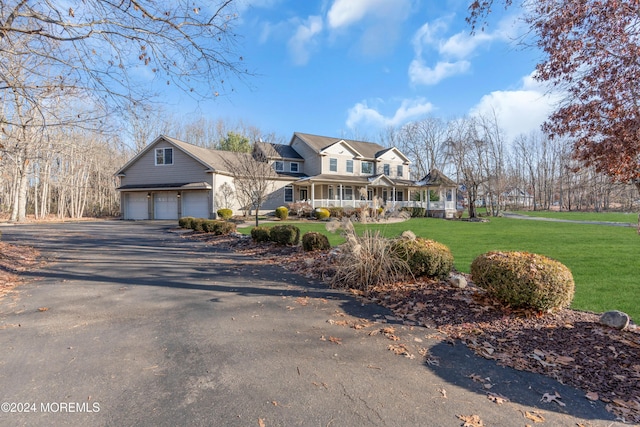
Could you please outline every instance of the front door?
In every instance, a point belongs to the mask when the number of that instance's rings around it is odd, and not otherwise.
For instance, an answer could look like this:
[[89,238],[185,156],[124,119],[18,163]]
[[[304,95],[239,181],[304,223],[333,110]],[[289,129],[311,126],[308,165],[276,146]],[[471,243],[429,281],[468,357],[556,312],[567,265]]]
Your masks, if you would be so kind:
[[300,189],[299,194],[299,199],[305,201],[303,200],[308,200],[308,191],[305,187],[304,189]]

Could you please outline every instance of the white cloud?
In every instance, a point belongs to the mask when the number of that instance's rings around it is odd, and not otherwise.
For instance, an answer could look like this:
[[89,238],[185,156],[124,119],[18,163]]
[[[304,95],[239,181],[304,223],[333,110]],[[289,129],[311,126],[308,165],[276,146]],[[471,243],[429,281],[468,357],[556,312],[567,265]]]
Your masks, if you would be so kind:
[[507,142],[511,142],[516,137],[521,134],[527,134],[533,131],[539,130],[541,125],[551,113],[561,98],[561,93],[548,93],[545,87],[529,75],[522,78],[522,87],[516,90],[508,91],[495,91],[482,97],[479,103],[471,109],[470,115],[487,115],[492,116],[494,112],[503,131]]
[[331,6],[327,14],[327,19],[329,27],[333,29],[345,28],[361,20],[367,16],[372,16],[393,21],[406,18],[411,7],[411,0],[335,0]]
[[321,16],[310,16],[307,20],[299,24],[297,30],[288,43],[289,50],[292,56],[293,62],[297,65],[304,65],[309,61],[310,55],[310,51],[315,43],[314,38],[323,30],[323,22]]
[[411,82],[415,84],[430,85],[434,85],[438,83],[442,80],[450,76],[464,73],[469,69],[470,65],[468,61],[444,62],[439,62],[432,68],[428,66],[420,59],[414,59],[409,66],[409,77]]
[[423,98],[418,98],[413,100],[404,99],[400,106],[391,117],[387,117],[382,114],[375,108],[368,105],[367,101],[363,101],[357,104],[348,110],[348,117],[346,123],[347,127],[353,129],[360,125],[367,125],[377,127],[381,129],[390,126],[399,126],[413,119],[427,114],[433,110],[434,106]]
[[[489,32],[478,32],[471,34],[467,31],[462,31],[449,37],[444,36],[449,27],[452,17],[441,18],[434,21],[425,23],[413,36],[414,58],[409,67],[409,80],[414,84],[433,85],[448,77],[464,73],[470,69],[471,64],[470,59],[479,48],[495,41],[509,41],[515,37],[515,30],[517,26],[513,24],[516,18],[512,16],[502,20],[497,26],[495,31]],[[432,66],[427,65],[426,57],[428,51],[437,52],[436,64]]]

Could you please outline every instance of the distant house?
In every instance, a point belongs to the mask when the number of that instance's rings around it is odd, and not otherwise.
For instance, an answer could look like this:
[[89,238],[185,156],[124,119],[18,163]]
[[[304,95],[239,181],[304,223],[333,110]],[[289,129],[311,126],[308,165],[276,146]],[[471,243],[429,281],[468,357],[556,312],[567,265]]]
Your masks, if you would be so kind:
[[372,205],[375,197],[388,208],[409,207],[424,207],[431,216],[452,217],[456,209],[456,184],[438,171],[432,171],[420,181],[410,179],[410,160],[396,147],[386,148],[374,143],[313,135],[295,132],[289,145],[255,142],[253,155],[201,148],[169,137],[160,136],[119,170],[120,186],[122,213],[124,219],[176,219],[183,216],[213,218],[218,209],[224,207],[238,211],[242,208],[236,199],[231,206],[220,206],[219,194],[223,185],[234,187],[233,174],[229,172],[229,165],[240,156],[252,156],[250,161],[269,162],[276,173],[273,179],[272,191],[261,209],[272,210],[279,206],[301,201],[307,202],[314,207],[359,207]]

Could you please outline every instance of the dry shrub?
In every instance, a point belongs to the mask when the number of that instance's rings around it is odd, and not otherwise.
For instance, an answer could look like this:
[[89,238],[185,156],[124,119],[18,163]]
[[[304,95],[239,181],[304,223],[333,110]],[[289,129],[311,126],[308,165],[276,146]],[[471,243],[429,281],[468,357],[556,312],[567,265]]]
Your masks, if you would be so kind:
[[443,279],[447,277],[453,268],[454,260],[453,256],[449,248],[445,245],[432,240],[416,237],[413,233],[413,239],[408,232],[406,238],[402,238],[395,241],[393,246],[394,254],[407,262],[410,272],[416,277],[426,276],[426,277]]
[[478,286],[486,289],[489,295],[514,308],[530,308],[540,311],[546,312],[570,306],[574,293],[574,282],[573,277],[569,269],[559,262],[541,255],[524,252],[500,252],[496,251],[486,253],[479,256],[474,260],[471,266],[472,281]]
[[347,241],[341,245],[336,262],[336,270],[331,283],[334,287],[347,287],[367,291],[374,287],[397,282],[405,279],[408,268],[406,262],[393,255],[393,241],[382,236],[379,231],[365,231],[362,236],[358,236],[350,220],[346,219],[341,221],[332,221],[327,229],[335,228],[338,222]]
[[303,235],[302,240],[302,244],[304,251],[326,250],[330,249],[330,244],[327,236],[321,233],[315,232],[308,232]]

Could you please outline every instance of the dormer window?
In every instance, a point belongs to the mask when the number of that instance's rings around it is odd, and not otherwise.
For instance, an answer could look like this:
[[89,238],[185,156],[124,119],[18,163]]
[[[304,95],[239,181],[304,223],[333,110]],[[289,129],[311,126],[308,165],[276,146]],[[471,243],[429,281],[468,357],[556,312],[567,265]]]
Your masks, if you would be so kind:
[[155,150],[155,165],[173,165],[173,148],[159,148]]
[[284,170],[284,162],[282,161],[275,161],[274,163],[275,171],[278,172],[283,172]]

